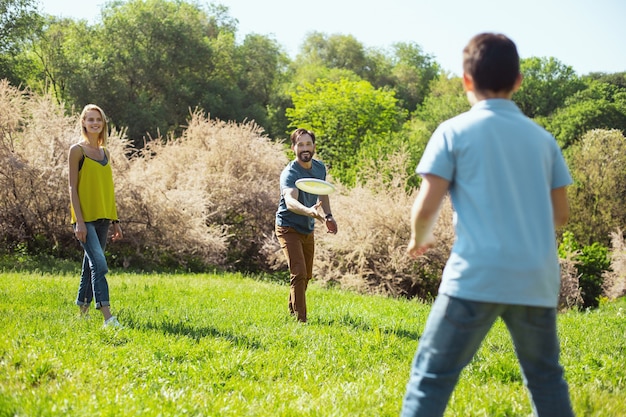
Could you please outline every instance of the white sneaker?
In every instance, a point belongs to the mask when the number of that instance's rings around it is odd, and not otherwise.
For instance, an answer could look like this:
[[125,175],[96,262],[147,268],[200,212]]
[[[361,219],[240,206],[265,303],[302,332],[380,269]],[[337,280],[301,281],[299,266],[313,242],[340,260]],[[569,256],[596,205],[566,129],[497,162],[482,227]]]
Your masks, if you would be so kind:
[[113,328],[122,329],[123,327],[119,321],[117,320],[116,316],[111,316],[110,318],[105,321],[103,327],[108,328]]

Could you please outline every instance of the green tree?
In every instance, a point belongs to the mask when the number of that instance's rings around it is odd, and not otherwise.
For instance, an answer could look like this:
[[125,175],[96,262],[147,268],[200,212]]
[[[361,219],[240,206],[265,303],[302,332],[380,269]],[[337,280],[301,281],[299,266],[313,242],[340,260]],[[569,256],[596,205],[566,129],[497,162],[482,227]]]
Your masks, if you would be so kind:
[[79,108],[90,101],[100,104],[117,125],[127,128],[127,133],[137,147],[142,147],[146,137],[166,136],[170,133],[179,133],[194,109],[201,108],[215,118],[237,121],[253,120],[262,125],[266,124],[270,105],[281,105],[280,96],[273,99],[272,92],[285,72],[286,57],[274,40],[258,35],[248,35],[240,46],[236,42],[236,21],[230,17],[225,6],[210,6],[203,8],[192,2],[165,0],[133,0],[126,2],[110,2],[103,7],[100,23],[90,26],[84,21],[76,22],[70,19],[50,19],[25,56],[38,64],[28,82],[39,91],[51,92],[69,108]]
[[311,32],[305,39],[302,45],[300,54],[297,61],[305,65],[321,65],[330,69],[345,69],[353,72],[362,78],[366,78],[367,62],[364,46],[351,35],[328,35],[318,32]]
[[[211,21],[203,10],[189,3],[160,0],[133,0],[126,3],[111,3],[104,9],[102,27],[99,31],[99,37],[93,41],[98,43],[101,54],[102,69],[100,78],[94,81],[93,88],[86,97],[75,97],[82,102],[96,101],[102,104],[114,121],[128,127],[128,135],[139,146],[146,135],[155,136],[179,129],[189,115],[189,108],[203,107],[213,115],[221,113],[221,97],[217,94],[213,101],[207,96],[218,84],[213,78],[216,66],[214,61],[215,49],[211,43],[222,34],[217,23]],[[221,79],[224,83],[220,87],[226,89],[235,82],[233,77],[229,80]]]
[[582,78],[592,80],[593,80],[608,84],[624,89],[626,89],[626,72],[610,73],[599,73],[591,73]]
[[396,90],[398,99],[402,102],[402,106],[409,111],[414,111],[418,105],[422,104],[429,92],[430,83],[440,75],[440,68],[431,55],[425,54],[420,46],[415,43],[397,43],[392,46],[394,52],[392,60],[393,64],[392,74],[394,78],[393,83],[389,86]]
[[328,163],[334,176],[343,182],[351,185],[355,182],[354,171],[350,168],[358,162],[356,158],[365,138],[384,136],[399,129],[407,114],[398,105],[393,92],[377,89],[366,81],[354,81],[343,79],[337,82],[321,79],[313,84],[307,83],[292,94],[293,108],[286,109],[286,114],[292,128],[299,127],[312,129],[320,139],[317,148],[320,157]]
[[[275,41],[265,36],[253,34],[245,37],[242,45],[238,48],[239,54],[239,60],[242,64],[241,73],[239,80],[239,89],[243,92],[242,113],[241,117],[256,121],[260,125],[267,127],[269,123],[268,108],[272,106],[279,107],[284,101],[284,95],[280,95],[280,85],[284,83],[288,64],[288,57]],[[270,135],[275,132],[270,129],[266,129]],[[286,125],[279,132],[284,132]]]
[[461,79],[458,77],[448,77],[445,73],[431,82],[429,94],[413,115],[413,119],[419,122],[419,129],[424,130],[426,135],[430,136],[440,123],[470,109],[470,105],[466,96]]
[[576,263],[576,268],[579,279],[579,285],[581,290],[584,308],[595,308],[599,306],[599,301],[603,291],[604,276],[606,272],[611,270],[611,263],[608,248],[597,242],[583,246],[577,242],[573,233],[567,230],[563,235],[562,241],[558,248],[560,258],[572,258]]
[[19,53],[23,48],[26,41],[40,29],[42,22],[42,18],[37,10],[38,3],[34,0],[0,0],[0,79],[7,79],[14,85],[20,85],[24,79],[19,67],[25,64],[18,59],[23,57]]
[[571,208],[571,213],[568,228],[574,235],[577,241],[587,245],[598,242],[606,246],[610,245],[610,233],[620,228],[626,223],[626,207],[623,203],[626,199],[626,139],[620,130],[597,130],[586,132],[580,141],[573,145],[571,151],[566,154],[568,163],[575,183],[567,189]]
[[566,66],[554,58],[533,58],[522,59],[520,63],[520,70],[523,76],[523,81],[519,90],[513,95],[513,99],[527,117],[534,118],[538,116],[548,116],[564,104],[568,97],[585,88],[585,84],[577,77],[572,67]]
[[584,133],[593,129],[617,129],[626,134],[626,87],[599,81],[589,80],[589,87],[574,94],[567,99],[563,107],[555,111],[551,117],[536,119],[542,124],[556,137],[561,147],[565,150],[581,138]]
[[70,108],[75,102],[75,98],[87,96],[93,84],[93,80],[98,78],[102,65],[102,60],[94,40],[96,31],[84,21],[76,21],[72,19],[48,17],[45,22],[41,32],[34,38],[30,48],[22,51],[23,55],[27,57],[33,64],[30,72],[25,76],[26,82],[30,88],[41,93],[48,93],[55,97],[58,103],[66,103]]
[[412,115],[411,119],[404,124],[401,135],[404,140],[406,148],[410,156],[407,171],[409,179],[409,186],[414,187],[418,186],[420,179],[415,175],[414,171],[432,134],[439,124],[446,120],[470,109],[460,77],[450,77],[446,74],[442,74],[432,81],[429,86],[429,93],[423,102]]

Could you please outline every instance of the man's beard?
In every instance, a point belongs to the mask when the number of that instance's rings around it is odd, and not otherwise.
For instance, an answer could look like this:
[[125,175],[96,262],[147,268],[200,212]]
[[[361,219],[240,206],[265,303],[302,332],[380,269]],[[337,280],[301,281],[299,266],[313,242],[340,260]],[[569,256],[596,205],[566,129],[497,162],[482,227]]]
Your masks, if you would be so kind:
[[303,162],[309,162],[312,160],[313,154],[310,152],[301,152],[299,155],[299,159]]

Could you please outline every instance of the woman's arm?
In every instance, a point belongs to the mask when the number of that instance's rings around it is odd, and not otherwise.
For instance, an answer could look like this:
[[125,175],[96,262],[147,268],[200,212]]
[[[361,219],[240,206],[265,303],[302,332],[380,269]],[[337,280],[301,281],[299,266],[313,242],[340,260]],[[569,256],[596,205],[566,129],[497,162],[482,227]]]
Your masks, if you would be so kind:
[[79,145],[76,144],[70,147],[68,159],[69,169],[69,192],[70,200],[76,219],[75,237],[81,242],[85,242],[87,233],[81,209],[77,186],[78,188],[78,178],[79,164],[83,154]]

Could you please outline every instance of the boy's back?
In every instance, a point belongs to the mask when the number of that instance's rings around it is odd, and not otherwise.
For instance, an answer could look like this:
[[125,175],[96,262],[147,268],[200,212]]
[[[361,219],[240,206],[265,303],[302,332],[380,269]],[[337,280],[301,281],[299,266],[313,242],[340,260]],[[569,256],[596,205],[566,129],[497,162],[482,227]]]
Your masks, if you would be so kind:
[[556,249],[555,228],[565,224],[570,213],[565,186],[571,183],[571,178],[555,139],[524,115],[510,99],[523,80],[519,70],[519,57],[515,44],[504,35],[485,33],[473,37],[463,51],[463,84],[472,108],[467,112],[442,124],[433,135],[417,168],[423,180],[411,211],[411,234],[406,252],[413,257],[423,255],[434,242],[432,229],[445,195],[450,194],[454,208],[456,240],[444,271],[440,288],[419,341],[403,403],[402,417],[442,416],[461,371],[472,359],[496,319],[502,319],[510,333],[522,370],[523,379],[531,394],[533,414],[539,417],[573,417],[568,388],[559,359],[559,344],[556,325],[558,292],[560,279]]
[[512,101],[504,99],[488,99],[476,103],[471,110],[442,124],[433,135],[417,169],[418,174],[433,174],[450,181],[449,191],[454,206],[457,238],[443,276],[440,292],[453,296],[479,301],[554,307],[558,296],[559,275],[554,236],[554,223],[552,214],[551,189],[568,185],[571,179],[555,140],[549,133],[526,117],[522,113]]

